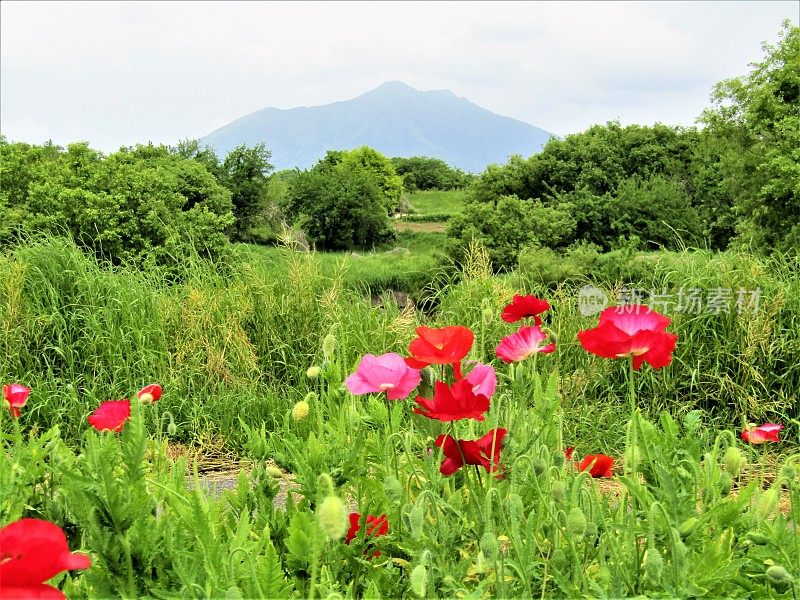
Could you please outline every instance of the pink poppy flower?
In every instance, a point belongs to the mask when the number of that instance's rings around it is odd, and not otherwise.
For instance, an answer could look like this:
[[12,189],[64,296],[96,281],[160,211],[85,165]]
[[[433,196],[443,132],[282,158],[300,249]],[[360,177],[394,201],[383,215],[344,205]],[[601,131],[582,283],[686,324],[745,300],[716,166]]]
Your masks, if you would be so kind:
[[472,385],[472,392],[476,395],[481,395],[490,399],[496,390],[497,380],[495,369],[490,365],[477,362],[465,379]]
[[347,389],[355,395],[386,392],[388,400],[394,400],[407,398],[411,392],[420,382],[421,378],[420,371],[407,365],[403,357],[395,353],[388,353],[380,356],[368,354],[363,356],[355,373],[351,374],[345,381]]
[[87,418],[88,422],[98,431],[107,431],[120,432],[125,422],[130,416],[131,410],[130,401],[126,399],[118,401],[108,401],[102,402],[98,408]]
[[160,385],[156,384],[150,384],[141,389],[137,394],[137,398],[143,403],[152,404],[159,400],[162,395],[162,389]]
[[523,326],[516,332],[503,338],[496,349],[496,354],[504,363],[518,362],[523,360],[536,353],[552,353],[555,349],[555,344],[541,345],[547,336],[538,325],[536,326]]
[[783,429],[783,425],[778,424],[767,423],[757,427],[752,426],[742,431],[741,436],[745,442],[756,445],[768,442],[780,442],[779,436],[779,432]]
[[17,418],[20,416],[20,409],[26,404],[28,397],[31,392],[31,389],[18,383],[12,384],[5,384],[2,389],[3,395],[9,407],[12,417]]

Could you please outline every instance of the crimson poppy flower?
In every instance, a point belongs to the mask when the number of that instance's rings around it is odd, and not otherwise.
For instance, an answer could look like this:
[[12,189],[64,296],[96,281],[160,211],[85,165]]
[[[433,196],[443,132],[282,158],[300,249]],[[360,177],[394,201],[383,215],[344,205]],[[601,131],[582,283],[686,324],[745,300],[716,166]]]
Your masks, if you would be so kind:
[[[367,536],[377,537],[388,534],[389,526],[387,514],[383,514],[379,518],[369,514],[366,518],[366,526]],[[358,533],[361,529],[360,521],[361,515],[355,511],[349,514],[350,523],[350,527],[345,539],[345,543],[349,544],[352,540],[356,538]]]
[[477,395],[483,395],[490,399],[496,390],[497,378],[495,370],[491,365],[481,363],[477,363],[472,369],[465,379],[471,383],[473,393]]
[[150,384],[141,389],[137,394],[137,398],[143,403],[152,404],[159,400],[162,395],[162,389],[160,385],[156,384]]
[[567,460],[571,460],[575,447],[573,446],[569,447],[565,450],[564,451],[565,457]]
[[409,352],[411,356],[405,359],[408,366],[417,369],[421,369],[431,364],[453,365],[454,372],[457,380],[462,379],[461,368],[461,362],[469,352],[474,340],[474,335],[469,328],[462,326],[450,326],[437,329],[421,326],[416,329],[417,337],[409,344]]
[[433,400],[417,396],[414,401],[425,410],[415,407],[414,412],[429,418],[447,422],[465,419],[474,419],[480,421],[484,421],[484,413],[489,410],[490,402],[486,396],[473,394],[473,384],[466,379],[462,379],[451,386],[439,381],[435,382]]
[[672,319],[647,308],[637,305],[622,306],[606,308],[600,315],[598,326],[592,329],[580,331],[578,335],[581,345],[589,352],[605,358],[619,358],[633,356],[633,370],[639,370],[643,362],[648,362],[653,368],[661,368],[670,364],[678,335],[664,331]]
[[534,317],[534,325],[540,325],[543,321],[538,315],[550,309],[550,304],[546,301],[531,295],[514,295],[512,302],[505,307],[501,315],[502,320],[509,323],[516,322],[524,318]]
[[67,598],[59,589],[43,583],[64,571],[89,568],[91,563],[89,557],[83,554],[70,552],[65,534],[59,526],[44,520],[26,518],[14,522],[0,529],[0,598]]
[[420,383],[421,377],[419,370],[409,367],[401,355],[394,353],[387,353],[380,356],[376,356],[369,354],[363,356],[356,371],[347,378],[345,382],[347,388],[353,395],[386,392],[388,400],[406,399],[413,389]]
[[581,462],[578,467],[580,471],[585,471],[588,467],[591,477],[596,478],[607,478],[613,476],[613,466],[614,460],[613,458],[603,454],[598,454],[596,455],[587,455]]
[[130,417],[131,410],[130,401],[126,399],[127,400],[109,401],[102,402],[98,408],[87,418],[88,422],[98,431],[102,431],[106,430],[120,433],[126,420]]
[[546,345],[541,345],[547,336],[538,325],[536,326],[523,326],[516,332],[503,338],[500,343],[496,348],[496,354],[504,363],[518,362],[523,360],[536,353],[552,353],[555,349],[555,344],[551,343]]
[[31,389],[18,383],[12,384],[5,384],[2,388],[3,395],[9,407],[12,417],[17,418],[20,416],[20,409],[26,404],[28,397],[31,392]]
[[755,445],[770,442],[780,442],[779,436],[779,432],[783,429],[783,425],[779,424],[767,423],[757,427],[751,426],[744,430],[741,434],[742,439],[749,444]]
[[[446,476],[450,476],[465,464],[481,466],[485,468],[487,472],[496,472],[502,469],[499,461],[503,440],[507,432],[507,429],[500,428],[495,430],[491,430],[484,436],[477,440],[455,440],[451,435],[440,435],[436,440],[435,445],[442,448],[445,458],[440,466],[440,472]],[[494,446],[494,453],[491,452]]]

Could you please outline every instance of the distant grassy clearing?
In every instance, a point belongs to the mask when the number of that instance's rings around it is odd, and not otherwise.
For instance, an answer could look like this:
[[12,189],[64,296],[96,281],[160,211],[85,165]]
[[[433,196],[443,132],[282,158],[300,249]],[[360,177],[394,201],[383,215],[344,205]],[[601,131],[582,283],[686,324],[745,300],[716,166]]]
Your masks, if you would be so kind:
[[409,200],[413,208],[412,214],[417,214],[421,215],[430,214],[441,214],[451,216],[462,212],[466,201],[466,190],[427,190],[414,192],[409,195]]
[[395,230],[399,232],[407,231],[412,232],[439,233],[444,233],[447,229],[447,224],[440,222],[407,222],[399,221],[395,223]]

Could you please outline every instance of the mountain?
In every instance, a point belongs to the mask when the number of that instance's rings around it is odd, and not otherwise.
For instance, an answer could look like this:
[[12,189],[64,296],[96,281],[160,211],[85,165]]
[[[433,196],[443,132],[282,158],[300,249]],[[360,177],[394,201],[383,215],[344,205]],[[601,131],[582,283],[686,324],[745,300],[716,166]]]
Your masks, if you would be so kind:
[[211,146],[223,157],[233,148],[242,144],[251,146],[263,141],[272,153],[272,163],[279,169],[296,167],[307,168],[323,157],[327,150],[344,150],[367,145],[390,157],[432,156],[467,171],[480,172],[490,163],[504,163],[510,154],[530,155],[539,151],[552,134],[521,121],[493,113],[447,90],[419,91],[399,81],[391,81],[350,100],[320,106],[286,109],[266,108],[240,118],[212,132],[200,140],[201,144]]

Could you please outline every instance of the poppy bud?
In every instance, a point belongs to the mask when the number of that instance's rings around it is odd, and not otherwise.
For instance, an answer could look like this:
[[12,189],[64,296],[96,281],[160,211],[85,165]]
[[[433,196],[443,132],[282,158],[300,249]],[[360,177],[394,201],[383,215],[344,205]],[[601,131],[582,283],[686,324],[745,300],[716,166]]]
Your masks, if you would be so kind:
[[336,349],[337,342],[335,336],[331,333],[327,334],[322,342],[322,350],[325,361],[330,361]]
[[396,477],[392,476],[387,476],[384,482],[384,491],[388,499],[393,502],[399,502],[401,500],[403,493],[402,485]]
[[719,485],[722,496],[727,496],[731,491],[733,482],[731,474],[727,472],[722,472],[720,475]]
[[317,510],[317,517],[320,528],[328,538],[334,540],[342,538],[348,530],[349,526],[349,520],[347,511],[344,503],[336,496],[331,495],[325,498],[319,506]]
[[344,600],[342,595],[340,593],[336,592],[331,592],[326,596],[325,600]]
[[268,475],[273,478],[278,479],[283,477],[283,473],[281,469],[274,465],[268,465],[265,470]]
[[684,539],[690,535],[695,529],[699,520],[695,517],[690,517],[681,524],[679,528],[679,532],[680,536]]
[[587,520],[581,509],[577,507],[573,507],[570,511],[567,517],[567,527],[570,533],[578,537],[582,537],[586,534]]
[[292,417],[294,421],[298,422],[304,419],[308,416],[310,409],[309,403],[303,400],[296,403],[293,408],[291,412]]
[[613,581],[612,574],[610,570],[607,566],[601,566],[598,572],[597,577],[597,581],[603,589],[608,589],[612,585]]
[[546,470],[547,466],[546,462],[542,458],[537,456],[538,457],[534,457],[531,461],[532,467],[535,474],[537,476],[541,475]]
[[561,468],[564,464],[566,459],[566,455],[562,452],[557,451],[553,455],[552,460],[554,467]]
[[177,427],[172,417],[170,417],[170,421],[167,427],[167,432],[170,437],[174,436],[177,432]]
[[560,503],[564,500],[566,493],[566,484],[562,481],[559,480],[554,482],[551,488],[551,495],[553,499],[556,503]]
[[771,565],[766,570],[766,577],[773,586],[781,588],[790,585],[793,579],[791,575],[785,568],[780,565]]
[[422,505],[418,503],[410,510],[410,521],[412,537],[418,540],[422,535],[425,514]]
[[773,513],[779,501],[779,493],[778,489],[774,487],[769,487],[757,500],[754,507],[757,520],[760,522],[767,520]]
[[747,461],[743,453],[736,446],[729,446],[723,456],[723,465],[726,471],[733,477],[738,477],[746,464]]
[[491,532],[487,531],[481,538],[480,543],[481,549],[486,558],[491,561],[496,560],[498,552],[498,541],[495,535]]
[[482,312],[483,322],[486,326],[492,322],[495,312],[494,308],[488,307],[484,308]]
[[781,468],[779,473],[779,477],[784,480],[789,487],[791,487],[798,475],[797,467],[793,464],[786,462]]
[[427,570],[424,565],[416,565],[412,571],[410,577],[410,586],[413,593],[420,597],[425,597],[426,588]]
[[322,498],[335,495],[334,486],[332,479],[329,474],[323,473],[318,476],[317,481],[317,491],[318,497],[322,497]]
[[306,372],[306,376],[310,379],[314,379],[318,377],[319,377],[320,373],[321,373],[321,369],[319,366],[313,365],[308,368]]
[[664,568],[664,561],[659,551],[655,548],[648,548],[645,552],[643,559],[643,564],[644,570],[648,578],[652,583],[656,583],[660,582]]
[[758,531],[751,531],[746,534],[746,538],[752,542],[757,545],[767,545],[768,541],[767,537],[762,533]]
[[592,521],[588,521],[587,524],[585,534],[590,540],[594,540],[597,536],[598,530],[597,524]]

